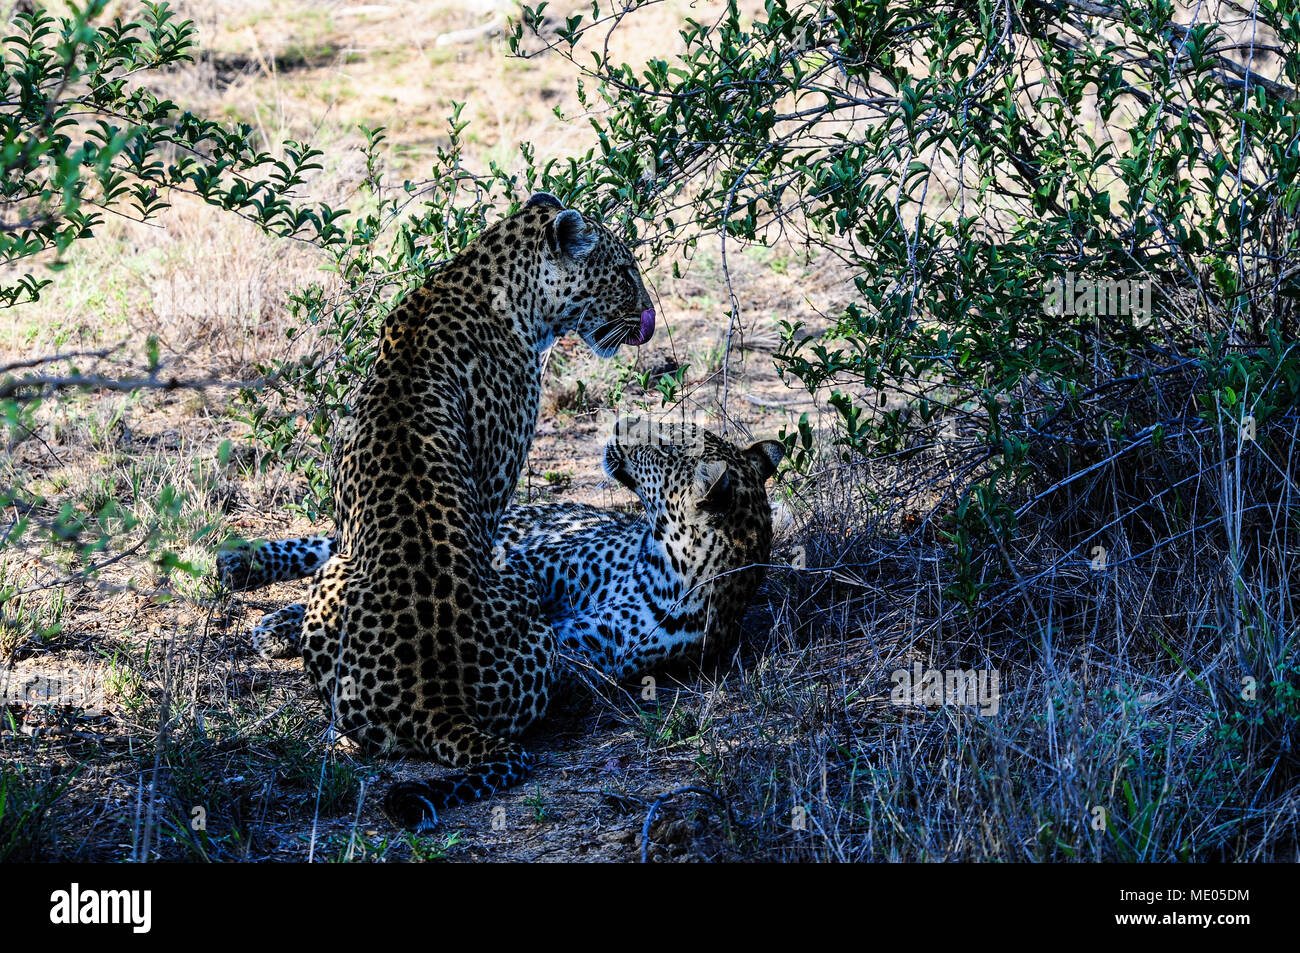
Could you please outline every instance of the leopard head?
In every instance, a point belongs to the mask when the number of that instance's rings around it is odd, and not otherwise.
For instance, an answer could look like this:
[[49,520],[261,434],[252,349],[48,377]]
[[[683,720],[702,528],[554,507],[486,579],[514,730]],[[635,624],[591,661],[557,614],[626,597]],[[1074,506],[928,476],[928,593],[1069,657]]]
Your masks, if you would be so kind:
[[621,345],[639,346],[648,342],[654,333],[655,311],[636,261],[624,245],[603,225],[586,219],[576,210],[565,208],[559,200],[546,193],[536,193],[524,208],[542,214],[542,284],[552,322],[548,332],[552,339],[570,331],[578,333],[599,357],[611,357]]
[[608,475],[638,495],[658,538],[662,540],[674,562],[697,565],[707,562],[712,572],[766,562],[770,559],[771,513],[765,486],[783,457],[784,449],[779,441],[764,440],[743,448],[692,424],[653,423],[635,417],[619,420],[605,449],[604,466]]

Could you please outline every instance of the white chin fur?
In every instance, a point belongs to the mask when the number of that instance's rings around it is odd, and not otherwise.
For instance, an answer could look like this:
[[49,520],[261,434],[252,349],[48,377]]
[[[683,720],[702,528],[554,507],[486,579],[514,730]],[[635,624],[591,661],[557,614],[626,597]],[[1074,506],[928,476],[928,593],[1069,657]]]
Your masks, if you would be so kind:
[[583,339],[594,353],[599,357],[603,359],[611,357],[617,353],[620,345],[616,345],[603,348],[596,345],[591,339],[584,337]]

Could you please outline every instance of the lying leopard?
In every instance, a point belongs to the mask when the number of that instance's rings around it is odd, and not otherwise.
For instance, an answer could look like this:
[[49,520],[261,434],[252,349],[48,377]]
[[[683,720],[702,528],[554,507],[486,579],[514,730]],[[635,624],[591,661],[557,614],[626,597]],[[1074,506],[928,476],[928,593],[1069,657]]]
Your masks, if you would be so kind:
[[[306,671],[326,704],[333,727],[366,748],[423,755],[460,770],[460,774],[426,784],[424,799],[430,809],[477,798],[524,779],[530,760],[513,737],[545,711],[553,680],[554,636],[527,577],[517,566],[493,562],[493,543],[529,450],[540,403],[539,355],[557,336],[577,331],[599,356],[611,356],[622,344],[642,345],[653,335],[655,314],[635,261],[611,233],[543,192],[491,227],[400,302],[384,320],[376,360],[337,430],[331,468],[339,546],[314,576],[302,625],[301,653]],[[400,795],[393,804],[402,820],[417,821],[422,804]]]
[[[585,671],[620,680],[680,659],[712,654],[734,644],[740,621],[770,559],[771,513],[764,487],[782,458],[783,446],[777,441],[760,441],[744,449],[692,425],[653,425],[621,420],[605,450],[605,472],[638,495],[645,514],[635,515],[578,504],[511,506],[502,522],[496,560],[523,567],[540,596],[540,606],[553,630],[562,673],[579,679]],[[253,543],[219,555],[218,567],[222,582],[232,589],[246,589],[307,575],[328,561],[335,543],[325,536]],[[292,605],[266,615],[254,630],[255,648],[269,658],[296,654],[304,606]],[[421,781],[396,786],[390,799],[401,798],[413,810],[432,798]]]

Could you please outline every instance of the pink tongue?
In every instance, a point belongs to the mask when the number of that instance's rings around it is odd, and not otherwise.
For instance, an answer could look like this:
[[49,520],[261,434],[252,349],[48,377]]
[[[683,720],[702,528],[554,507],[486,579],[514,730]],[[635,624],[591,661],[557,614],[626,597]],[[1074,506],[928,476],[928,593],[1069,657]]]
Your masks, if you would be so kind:
[[641,318],[641,322],[638,336],[630,342],[635,346],[640,346],[646,343],[653,336],[655,325],[655,312],[652,308],[642,311]]

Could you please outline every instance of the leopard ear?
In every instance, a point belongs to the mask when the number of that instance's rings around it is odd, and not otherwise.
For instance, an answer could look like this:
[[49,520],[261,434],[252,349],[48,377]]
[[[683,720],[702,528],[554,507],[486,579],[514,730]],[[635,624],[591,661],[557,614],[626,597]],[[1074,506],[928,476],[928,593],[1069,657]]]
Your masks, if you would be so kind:
[[696,484],[699,495],[698,507],[710,512],[723,512],[730,507],[734,493],[731,472],[724,461],[715,460],[703,462],[699,465],[696,472]]
[[532,194],[525,204],[524,208],[531,208],[540,206],[545,207],[552,207],[558,209],[563,209],[564,205],[557,197],[550,193],[540,191]]
[[748,461],[756,468],[762,480],[766,481],[775,473],[785,453],[785,448],[781,442],[773,440],[767,440],[754,443],[742,453]]
[[595,248],[598,238],[596,230],[589,225],[576,210],[567,209],[560,212],[547,227],[547,235],[548,243],[553,251],[565,257],[581,260]]

